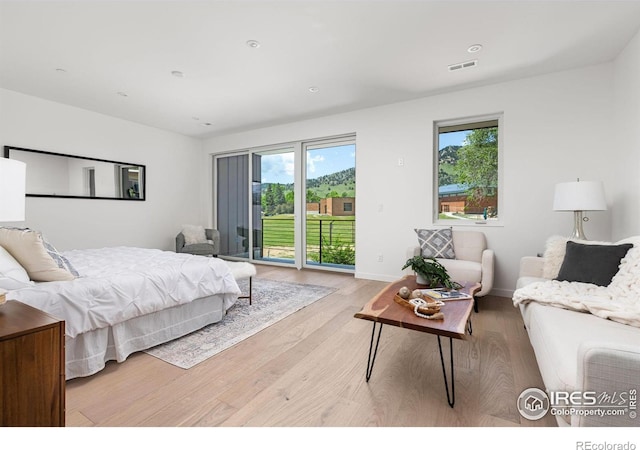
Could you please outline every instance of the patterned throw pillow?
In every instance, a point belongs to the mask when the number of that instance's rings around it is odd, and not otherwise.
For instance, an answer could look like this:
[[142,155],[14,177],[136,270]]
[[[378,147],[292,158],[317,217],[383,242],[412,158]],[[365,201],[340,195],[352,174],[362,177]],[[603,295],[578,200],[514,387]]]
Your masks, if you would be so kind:
[[43,244],[46,250],[49,255],[56,263],[59,268],[69,271],[74,277],[79,277],[79,273],[67,258],[60,253],[57,249],[43,238]]
[[446,229],[435,229],[431,230],[423,229],[415,229],[421,249],[422,256],[427,257],[450,259],[455,259],[455,253],[453,245],[452,231],[451,227]]

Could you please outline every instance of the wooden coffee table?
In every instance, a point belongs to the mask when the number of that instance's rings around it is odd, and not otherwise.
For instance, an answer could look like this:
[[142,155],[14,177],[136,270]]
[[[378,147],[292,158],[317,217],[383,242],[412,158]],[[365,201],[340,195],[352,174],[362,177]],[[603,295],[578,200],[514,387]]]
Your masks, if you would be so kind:
[[[453,354],[453,339],[467,339],[467,333],[472,334],[470,315],[474,305],[474,299],[458,300],[448,300],[441,310],[444,315],[444,320],[431,320],[416,316],[412,310],[395,302],[393,298],[402,286],[406,286],[411,290],[419,288],[426,289],[425,285],[418,285],[414,275],[409,275],[388,285],[364,306],[360,312],[355,314],[356,318],[372,321],[373,325],[367,366],[366,381],[370,379],[376,357],[383,324],[424,332],[437,335],[446,393],[449,405],[453,407],[455,403],[455,388]],[[450,338],[450,366],[451,390],[449,386],[441,344],[441,336]],[[480,289],[481,285],[477,283],[460,283],[464,285],[461,291],[468,293],[473,297]],[[379,325],[376,339],[375,337],[377,324]]]

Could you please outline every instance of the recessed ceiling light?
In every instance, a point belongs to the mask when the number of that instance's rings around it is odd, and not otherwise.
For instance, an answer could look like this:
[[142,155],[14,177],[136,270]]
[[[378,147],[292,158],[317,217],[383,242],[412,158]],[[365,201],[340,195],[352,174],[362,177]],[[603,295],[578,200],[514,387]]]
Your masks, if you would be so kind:
[[317,93],[319,90],[319,88],[315,86],[309,87],[309,92],[313,93]]
[[206,127],[213,125],[211,124],[213,123],[206,122],[205,123],[201,123],[200,125]]
[[466,50],[470,53],[475,53],[480,51],[481,49],[482,51],[483,46],[479,44],[475,44],[473,45],[472,45]]
[[246,45],[252,48],[259,48],[261,45],[259,41],[255,40],[248,40],[247,42],[246,40]]
[[60,73],[66,73],[67,71],[65,69],[61,68],[56,68],[55,70]]
[[180,71],[175,70],[171,72],[172,75],[179,78],[183,78],[184,77],[184,73]]
[[122,97],[129,97],[127,96],[129,95],[124,92],[120,91],[116,93],[118,94],[117,95],[121,96]]

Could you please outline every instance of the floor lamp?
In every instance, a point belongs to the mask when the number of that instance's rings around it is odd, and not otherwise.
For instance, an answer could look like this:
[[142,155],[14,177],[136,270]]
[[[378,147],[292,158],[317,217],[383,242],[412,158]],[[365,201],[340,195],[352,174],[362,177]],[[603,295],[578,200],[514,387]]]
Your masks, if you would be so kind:
[[[20,161],[0,157],[0,222],[9,222],[24,221],[25,217],[26,168],[26,164]],[[0,305],[6,301],[5,293],[0,288]]]
[[583,221],[588,221],[588,218],[582,216],[584,211],[591,211],[606,210],[607,208],[602,182],[582,181],[579,180],[575,182],[568,182],[556,184],[555,188],[554,203],[553,209],[556,211],[574,211],[574,226],[572,238],[584,240],[587,240],[583,231]]

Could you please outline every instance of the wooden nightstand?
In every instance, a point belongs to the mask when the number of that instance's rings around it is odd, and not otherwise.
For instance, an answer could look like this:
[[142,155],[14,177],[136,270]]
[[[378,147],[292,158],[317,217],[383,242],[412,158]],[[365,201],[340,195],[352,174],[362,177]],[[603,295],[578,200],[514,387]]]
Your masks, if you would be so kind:
[[65,426],[65,331],[64,322],[37,309],[17,301],[8,301],[0,307],[0,426]]

